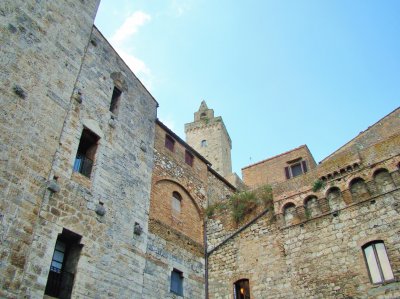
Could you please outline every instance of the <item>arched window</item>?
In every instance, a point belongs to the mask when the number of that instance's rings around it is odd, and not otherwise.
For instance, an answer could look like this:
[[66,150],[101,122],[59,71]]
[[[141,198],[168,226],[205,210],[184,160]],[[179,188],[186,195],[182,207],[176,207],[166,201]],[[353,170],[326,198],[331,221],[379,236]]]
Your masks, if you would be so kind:
[[326,195],[326,199],[327,199],[330,210],[333,211],[337,210],[343,207],[344,207],[344,203],[341,197],[341,192],[339,188],[337,187],[332,187],[327,191]]
[[236,281],[234,284],[234,299],[250,299],[250,293],[249,280],[247,279],[243,279]]
[[202,140],[201,143],[201,147],[207,147],[207,140]]
[[319,205],[318,198],[315,196],[310,196],[305,199],[304,204],[306,214],[307,218],[311,218],[316,216],[320,214],[321,213]]
[[283,211],[285,223],[287,225],[293,224],[294,218],[296,218],[296,206],[292,203],[288,203],[283,207]]
[[393,180],[390,174],[387,169],[382,168],[377,170],[376,170],[373,175],[376,186],[379,191],[382,192],[390,191],[394,186]]
[[362,195],[369,192],[368,191],[365,181],[361,178],[354,178],[350,183],[350,191],[353,196],[357,196]]
[[373,241],[366,244],[362,247],[371,282],[377,284],[395,280],[389,261],[384,243],[385,242],[378,240],[380,241]]
[[172,194],[172,212],[175,214],[179,214],[181,211],[181,206],[182,198],[180,194],[178,192],[174,191]]

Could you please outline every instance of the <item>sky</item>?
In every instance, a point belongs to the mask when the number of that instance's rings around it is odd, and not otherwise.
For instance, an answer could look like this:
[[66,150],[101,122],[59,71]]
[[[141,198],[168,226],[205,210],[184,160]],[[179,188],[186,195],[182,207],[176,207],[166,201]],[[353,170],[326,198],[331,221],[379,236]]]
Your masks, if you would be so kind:
[[232,140],[232,156],[233,170],[240,175],[243,167],[307,143],[317,163],[399,106],[400,100],[400,0],[250,0],[246,1],[222,0],[102,0],[94,23],[159,103],[158,118],[185,140],[184,124],[193,121],[193,115],[204,99],[217,117],[221,115]]

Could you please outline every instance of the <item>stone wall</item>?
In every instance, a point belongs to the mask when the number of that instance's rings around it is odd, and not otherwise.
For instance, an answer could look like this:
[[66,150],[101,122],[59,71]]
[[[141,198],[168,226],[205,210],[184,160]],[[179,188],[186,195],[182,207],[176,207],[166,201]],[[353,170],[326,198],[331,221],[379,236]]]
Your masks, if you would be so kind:
[[[326,161],[309,173],[276,185],[274,189],[274,212],[270,211],[243,228],[233,228],[225,215],[218,215],[208,222],[208,244],[222,245],[215,248],[209,247],[209,298],[233,298],[233,284],[240,279],[249,279],[250,283],[251,298],[397,298],[400,294],[400,249],[399,236],[400,204],[399,135],[393,135],[360,151],[355,156],[350,150]],[[362,246],[373,240],[380,240],[384,242],[394,275],[396,280],[389,283],[375,285],[371,283],[363,254]],[[326,185],[314,192],[312,191],[313,179],[324,177]]]
[[[199,120],[185,125],[186,141],[191,146],[208,160],[211,161],[213,169],[219,173],[224,177],[232,173],[231,152],[231,141],[222,119],[221,117],[215,117],[215,118]],[[203,139],[207,142],[206,146],[202,146]]]
[[[0,297],[15,297],[30,293],[29,288],[43,289],[43,281],[36,278],[45,276],[41,268],[30,269],[28,256],[34,240],[34,231],[40,223],[39,214],[47,193],[46,188],[48,180],[53,178],[52,168],[53,160],[58,148],[64,120],[70,108],[74,86],[90,36],[94,18],[99,1],[93,0],[83,2],[75,1],[46,1],[39,4],[35,1],[22,1],[17,0],[0,2],[0,36],[1,41],[0,66],[0,137],[0,163],[1,167],[0,186]],[[41,256],[50,254],[42,247]],[[48,271],[49,264],[46,260],[46,269],[44,273]]]
[[[5,193],[1,202],[2,223],[1,256],[1,297],[19,297],[42,298],[57,237],[65,228],[81,236],[82,248],[75,275],[75,281],[72,297],[77,298],[125,298],[141,296],[143,289],[143,276],[147,243],[147,229],[151,179],[155,120],[157,103],[120,58],[95,27],[90,35],[98,1],[72,2],[53,2],[40,5],[24,2],[6,5],[2,10],[9,20],[2,26],[10,36],[10,55],[19,56],[7,69],[12,74],[3,85],[7,106],[3,106],[4,125],[2,135],[7,156],[3,179]],[[99,137],[93,169],[89,178],[72,170],[83,128],[89,129]],[[109,110],[114,85],[123,90],[118,115],[112,114]],[[12,86],[17,82],[27,94],[25,98]],[[134,234],[135,223],[143,228],[142,235]],[[21,39],[25,39],[30,46],[21,45]],[[47,189],[49,183],[58,188]],[[98,210],[105,210],[105,215],[101,216]]]

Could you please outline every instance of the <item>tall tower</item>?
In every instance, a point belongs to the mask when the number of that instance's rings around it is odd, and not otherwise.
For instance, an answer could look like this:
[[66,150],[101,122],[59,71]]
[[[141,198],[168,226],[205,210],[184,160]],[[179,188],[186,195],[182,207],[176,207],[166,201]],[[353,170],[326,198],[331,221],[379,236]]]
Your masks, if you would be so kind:
[[211,162],[214,170],[215,170],[224,177],[230,176],[232,172],[231,155],[231,150],[232,146],[230,137],[227,131],[221,116],[214,117],[214,110],[208,108],[206,102],[202,100],[199,110],[194,113],[194,122],[186,124],[185,125],[186,142]]

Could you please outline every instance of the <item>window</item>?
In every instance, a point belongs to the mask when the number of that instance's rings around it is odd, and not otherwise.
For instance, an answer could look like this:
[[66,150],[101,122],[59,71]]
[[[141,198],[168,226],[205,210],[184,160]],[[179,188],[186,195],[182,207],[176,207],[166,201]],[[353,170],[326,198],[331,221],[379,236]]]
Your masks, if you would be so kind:
[[202,140],[201,143],[201,147],[207,147],[207,140]]
[[174,147],[175,141],[171,136],[167,135],[165,137],[165,147],[169,149],[170,151],[174,151]]
[[303,160],[296,163],[294,163],[286,167],[285,168],[285,174],[287,179],[289,179],[300,175],[307,172],[308,171],[306,162],[307,161]]
[[171,292],[177,294],[175,295],[183,296],[183,274],[181,271],[174,269],[173,270],[171,273],[171,285],[170,290]]
[[392,271],[383,241],[374,241],[366,244],[362,247],[370,278],[372,283],[377,284],[386,282],[394,280],[393,272]]
[[238,280],[234,285],[234,299],[250,299],[250,295],[249,280],[247,279],[241,279],[243,280]]
[[178,192],[174,191],[172,195],[172,210],[175,214],[179,214],[181,211],[181,204],[182,198],[180,194]]
[[89,130],[85,128],[82,133],[80,140],[76,157],[73,168],[73,172],[78,172],[86,176],[86,177],[90,177],[93,165],[99,137],[93,133]]
[[190,152],[186,150],[185,153],[185,161],[188,165],[193,166],[193,163],[194,157]]
[[116,87],[114,87],[114,88],[111,101],[110,108],[109,110],[114,114],[116,114],[118,113],[118,109],[120,104],[120,100],[122,93],[123,92]]
[[64,229],[61,235],[59,233],[56,243],[51,263],[45,290],[45,294],[57,298],[70,298],[74,281],[75,272],[82,246],[79,243],[82,237],[68,230]]

